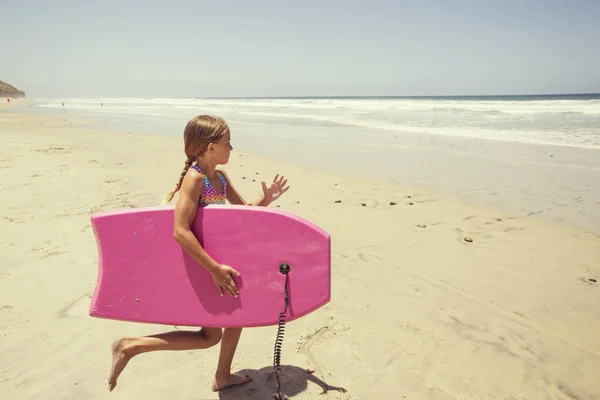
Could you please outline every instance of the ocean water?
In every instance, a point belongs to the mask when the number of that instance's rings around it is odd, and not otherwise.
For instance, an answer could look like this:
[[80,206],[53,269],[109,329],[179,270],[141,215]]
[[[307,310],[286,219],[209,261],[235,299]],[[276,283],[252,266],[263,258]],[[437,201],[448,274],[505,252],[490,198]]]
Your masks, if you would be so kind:
[[332,98],[154,99],[119,98],[107,99],[38,99],[31,111],[55,113],[92,120],[101,128],[119,131],[162,134],[181,138],[186,122],[195,115],[209,113],[223,116],[232,128],[233,147],[350,177],[385,179],[402,185],[442,192],[470,202],[496,207],[523,216],[537,216],[584,228],[600,233],[600,95],[395,98]]
[[528,143],[595,148],[600,148],[600,94],[582,95],[468,97],[376,98],[293,98],[197,99],[139,99],[135,98],[105,99],[40,99],[37,107],[71,112],[80,112],[118,118],[130,117],[129,122],[146,118],[150,120],[164,119],[162,125],[177,122],[181,128],[182,122],[197,114],[208,113],[221,115],[240,122],[268,122],[293,126],[344,126],[379,129],[381,139],[404,133],[411,133],[450,136]]

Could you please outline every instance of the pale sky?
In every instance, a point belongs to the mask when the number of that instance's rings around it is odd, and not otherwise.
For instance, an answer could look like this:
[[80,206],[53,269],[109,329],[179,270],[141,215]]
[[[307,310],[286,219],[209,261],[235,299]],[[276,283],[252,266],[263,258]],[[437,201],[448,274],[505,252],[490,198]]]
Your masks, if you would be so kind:
[[149,97],[305,96],[461,95],[600,92],[600,0],[364,0],[199,1],[111,0],[0,0],[2,14],[0,28],[0,79],[26,92],[29,97]]

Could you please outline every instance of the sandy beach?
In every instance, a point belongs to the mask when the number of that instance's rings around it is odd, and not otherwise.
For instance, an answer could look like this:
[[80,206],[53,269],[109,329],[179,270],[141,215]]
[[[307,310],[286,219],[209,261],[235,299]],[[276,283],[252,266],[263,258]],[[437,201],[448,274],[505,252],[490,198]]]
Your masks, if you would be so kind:
[[[515,214],[466,203],[460,199],[413,187],[403,187],[386,180],[353,179],[242,151],[235,151],[225,169],[246,200],[260,195],[260,182],[282,172],[289,180],[291,190],[276,204],[322,227],[332,235],[332,300],[326,307],[287,325],[282,354],[282,392],[295,399],[419,399],[585,400],[600,399],[597,378],[600,366],[600,282],[600,238],[596,233],[529,215]],[[213,394],[210,388],[219,348],[189,352],[156,352],[135,357],[122,374],[116,389],[109,393],[106,383],[111,361],[110,344],[120,336],[160,333],[173,327],[136,324],[90,318],[87,311],[97,276],[97,251],[89,214],[100,210],[157,205],[177,181],[184,161],[181,138],[91,129],[55,115],[34,115],[8,112],[17,102],[0,108],[0,188],[2,195],[0,219],[0,398],[9,399],[270,399],[276,386],[272,363],[276,326],[244,330],[233,367],[254,377],[252,383]]]

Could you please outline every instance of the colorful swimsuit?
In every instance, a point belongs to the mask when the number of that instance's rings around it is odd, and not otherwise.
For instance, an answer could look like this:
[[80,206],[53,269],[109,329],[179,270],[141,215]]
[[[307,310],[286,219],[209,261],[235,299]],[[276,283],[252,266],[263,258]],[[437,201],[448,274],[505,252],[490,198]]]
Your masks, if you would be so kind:
[[223,175],[217,171],[218,176],[222,183],[223,189],[222,193],[217,192],[217,191],[211,184],[207,177],[197,165],[191,166],[204,176],[203,192],[199,200],[199,205],[203,206],[211,204],[226,204],[226,180]]

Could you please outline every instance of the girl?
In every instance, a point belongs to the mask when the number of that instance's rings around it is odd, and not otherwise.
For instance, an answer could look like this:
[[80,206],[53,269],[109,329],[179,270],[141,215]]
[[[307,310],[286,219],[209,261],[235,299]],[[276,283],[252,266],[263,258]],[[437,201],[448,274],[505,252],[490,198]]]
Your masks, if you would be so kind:
[[[230,132],[227,124],[222,118],[202,115],[189,120],[184,132],[184,140],[186,159],[184,168],[175,189],[167,196],[167,203],[171,200],[176,192],[180,193],[174,212],[174,238],[191,257],[210,272],[219,292],[222,296],[224,292],[237,297],[238,289],[232,276],[240,276],[239,272],[229,266],[220,264],[214,260],[205,252],[191,230],[191,226],[199,206],[210,204],[223,204],[227,201],[232,204],[267,206],[278,198],[289,189],[283,176],[276,175],[269,187],[262,181],[263,196],[255,202],[246,203],[233,186],[225,172],[216,169],[217,165],[227,163],[232,150]],[[218,391],[227,387],[249,382],[250,378],[237,374],[231,374],[231,365],[241,333],[241,328],[203,328],[198,331],[175,331],[142,337],[122,338],[114,342],[112,348],[112,366],[108,382],[110,392],[116,387],[118,377],[132,357],[142,353],[159,350],[187,350],[208,348],[221,342],[219,359],[212,387],[213,391]]]

